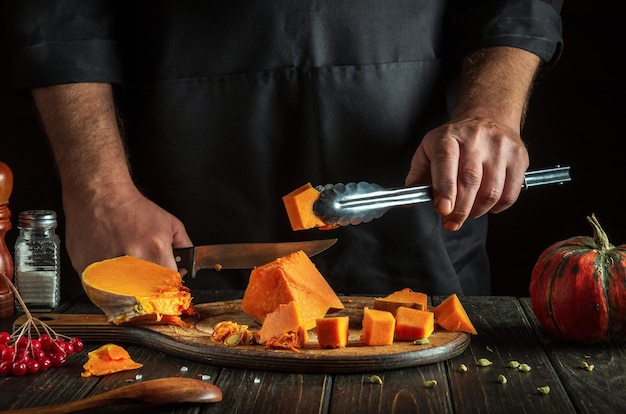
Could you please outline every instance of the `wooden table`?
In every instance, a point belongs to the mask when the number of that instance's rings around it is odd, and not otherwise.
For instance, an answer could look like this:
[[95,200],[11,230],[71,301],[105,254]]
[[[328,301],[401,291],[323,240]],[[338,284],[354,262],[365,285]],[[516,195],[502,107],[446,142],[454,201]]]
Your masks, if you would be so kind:
[[[447,361],[417,367],[353,374],[311,374],[276,372],[270,370],[251,370],[216,366],[173,356],[148,347],[128,344],[124,346],[135,360],[144,364],[143,368],[100,377],[81,378],[80,374],[88,352],[102,343],[87,343],[84,351],[71,356],[65,366],[34,375],[19,377],[0,377],[0,409],[4,410],[44,405],[75,400],[138,381],[175,376],[202,378],[216,384],[223,392],[223,402],[203,405],[181,404],[167,407],[125,406],[100,409],[92,412],[257,413],[516,413],[626,413],[626,342],[586,346],[563,342],[548,335],[539,328],[530,309],[530,300],[510,297],[463,297],[462,301],[479,333],[462,354]],[[85,297],[80,295],[61,306],[58,313],[100,313]],[[194,298],[199,303],[238,298],[242,292],[204,292],[194,292]],[[532,366],[531,372],[524,373],[506,366],[512,359]],[[489,367],[477,367],[475,361],[485,357],[494,363]],[[367,380],[372,373],[381,377],[383,385],[372,384]],[[0,330],[10,330],[11,321],[1,320]],[[582,360],[595,366],[591,372],[580,367]],[[541,386],[549,386],[551,390],[546,396],[536,390]],[[437,385],[431,389],[424,386],[426,380],[437,380]],[[496,381],[500,373],[508,379],[505,385]],[[470,368],[465,373],[459,370],[460,363]],[[434,297],[433,304],[443,299]]]

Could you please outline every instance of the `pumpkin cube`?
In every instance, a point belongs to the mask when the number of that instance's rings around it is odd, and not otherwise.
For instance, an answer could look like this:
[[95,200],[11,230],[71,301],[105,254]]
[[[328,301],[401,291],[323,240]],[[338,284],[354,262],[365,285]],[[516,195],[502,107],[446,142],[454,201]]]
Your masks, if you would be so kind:
[[390,312],[366,308],[365,306],[362,324],[361,342],[367,345],[392,345],[393,343],[395,326],[395,318]]
[[426,311],[405,307],[399,307],[396,312],[395,339],[400,340],[414,340],[428,338],[434,330],[434,313]]
[[307,183],[286,195],[282,198],[291,226],[294,231],[326,226],[326,223],[314,213],[313,208],[314,201],[319,200],[320,192],[309,183]]
[[344,348],[347,344],[349,332],[349,316],[341,316],[339,317],[334,317],[320,318],[316,320],[316,330],[319,344],[321,348]]

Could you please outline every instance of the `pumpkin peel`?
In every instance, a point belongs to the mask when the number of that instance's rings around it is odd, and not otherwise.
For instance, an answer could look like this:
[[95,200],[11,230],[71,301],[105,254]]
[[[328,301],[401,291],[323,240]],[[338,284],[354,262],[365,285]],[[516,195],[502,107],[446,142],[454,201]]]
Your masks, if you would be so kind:
[[190,315],[195,313],[188,288],[183,285],[180,273],[171,269],[140,259],[128,255],[92,263],[83,271],[81,279],[83,287],[90,300],[106,314],[109,321],[118,324],[139,318],[143,320],[152,320],[156,322],[172,323],[182,326],[187,325],[180,319],[180,315]]

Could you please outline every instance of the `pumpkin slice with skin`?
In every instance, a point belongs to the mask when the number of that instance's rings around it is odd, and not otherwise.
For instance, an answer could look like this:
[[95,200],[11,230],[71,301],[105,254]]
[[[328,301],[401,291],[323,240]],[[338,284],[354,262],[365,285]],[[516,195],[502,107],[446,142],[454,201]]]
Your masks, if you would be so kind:
[[306,254],[300,250],[252,270],[247,287],[244,293],[241,306],[242,310],[262,325],[267,314],[274,311],[279,305],[294,301],[302,317],[304,325],[307,330],[314,328],[316,319],[324,317],[327,313],[343,309],[344,306],[327,282]]
[[305,327],[299,310],[294,301],[291,302],[279,305],[277,309],[267,315],[261,328],[258,332],[259,343],[265,344],[272,339],[280,338],[284,334],[291,332],[295,333],[297,342],[292,344],[295,348],[302,348],[308,339],[307,329]]
[[338,316],[336,317],[332,317],[320,318],[316,320],[316,331],[320,347],[333,349],[346,347],[348,341],[349,329],[349,316]]
[[379,310],[384,310],[390,312],[395,315],[397,309],[402,306],[422,310],[428,310],[428,297],[425,293],[415,292],[408,288],[406,288],[399,291],[397,291],[383,298],[375,298],[373,308]]
[[88,360],[83,366],[85,371],[81,373],[81,377],[100,376],[127,370],[133,370],[141,367],[144,365],[133,361],[127,351],[119,345],[111,344],[106,344],[95,350],[88,353]]
[[449,331],[460,331],[476,335],[477,332],[460,301],[456,294],[452,294],[441,302],[434,310],[434,315],[438,325]]
[[395,339],[400,340],[414,340],[428,338],[434,330],[434,316],[433,312],[426,311],[405,307],[398,307],[395,317],[396,318],[395,331]]
[[150,320],[172,324],[184,325],[179,316],[183,314],[193,314],[194,310],[191,304],[192,299],[188,289],[182,283],[182,277],[177,271],[140,259],[129,256],[122,256],[115,258],[93,263],[86,268],[82,274],[82,285],[90,300],[106,314],[109,321],[118,324],[134,320]]
[[362,324],[362,330],[360,339],[362,343],[372,346],[379,345],[392,345],[393,343],[395,328],[395,318],[390,312],[386,311],[371,309],[365,306]]

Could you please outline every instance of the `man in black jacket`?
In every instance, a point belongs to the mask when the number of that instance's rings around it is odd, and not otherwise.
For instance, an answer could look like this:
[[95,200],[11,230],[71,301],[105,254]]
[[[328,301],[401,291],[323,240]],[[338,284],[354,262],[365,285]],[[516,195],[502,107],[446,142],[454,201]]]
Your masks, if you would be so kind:
[[[338,237],[338,244],[314,260],[335,290],[341,293],[386,293],[406,287],[432,294],[489,294],[489,269],[485,246],[488,212],[501,212],[517,200],[529,160],[520,132],[531,86],[539,67],[554,64],[561,50],[561,1],[285,1],[219,2],[169,1],[47,1],[23,0],[7,2],[14,87],[31,90],[59,168],[66,221],[65,244],[77,272],[94,261],[127,253],[175,268],[171,248],[208,243],[286,241],[305,238]],[[379,220],[322,233],[317,230],[292,233],[280,197],[307,182],[319,184],[368,180],[386,186],[433,184],[433,203],[391,211]],[[233,273],[222,279],[208,279],[203,285],[210,288],[245,288],[247,272]]]

